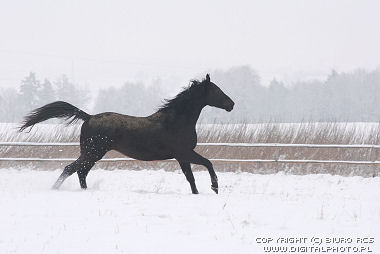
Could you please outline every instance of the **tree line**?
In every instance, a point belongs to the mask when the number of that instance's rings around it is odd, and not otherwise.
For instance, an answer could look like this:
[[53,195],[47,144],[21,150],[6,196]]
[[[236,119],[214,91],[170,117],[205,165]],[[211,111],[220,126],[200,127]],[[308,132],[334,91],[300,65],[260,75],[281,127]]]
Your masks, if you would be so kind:
[[32,110],[36,108],[57,100],[64,100],[83,108],[90,100],[89,90],[79,88],[69,81],[67,76],[63,75],[53,82],[46,79],[42,81],[37,78],[35,73],[29,73],[21,82],[19,88],[12,88],[2,89],[0,93],[0,122],[20,122],[24,116]]
[[[380,69],[369,71],[360,69],[350,72],[339,73],[333,70],[324,80],[303,81],[285,85],[284,83],[275,79],[267,87],[261,84],[260,77],[255,70],[248,66],[241,66],[224,70],[216,70],[211,73],[211,80],[221,87],[235,102],[235,109],[230,113],[221,110],[208,107],[201,113],[201,121],[208,123],[217,122],[291,122],[314,121],[363,121],[376,122],[380,121]],[[20,122],[23,116],[31,110],[56,100],[64,100],[91,113],[110,111],[133,115],[144,116],[154,112],[173,92],[158,79],[148,85],[138,82],[127,82],[119,87],[111,87],[100,89],[96,95],[87,88],[77,86],[64,75],[53,81],[38,79],[34,73],[29,73],[21,82],[18,88],[2,89],[0,95],[0,112],[1,122]],[[177,92],[184,84],[179,84],[176,88]]]

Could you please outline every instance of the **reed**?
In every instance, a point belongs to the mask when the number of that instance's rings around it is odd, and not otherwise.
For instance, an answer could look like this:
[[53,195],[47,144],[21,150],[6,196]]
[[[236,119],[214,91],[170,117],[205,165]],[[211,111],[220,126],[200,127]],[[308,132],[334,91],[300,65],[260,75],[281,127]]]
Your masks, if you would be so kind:
[[[207,143],[273,143],[296,144],[380,144],[380,123],[341,123],[337,122],[315,123],[307,123],[273,123],[251,124],[201,124],[197,126],[198,142]],[[277,148],[269,147],[238,147],[212,146],[199,146],[195,149],[206,158],[255,159],[342,160],[365,161],[379,160],[380,153],[367,148],[308,148],[286,147]],[[247,172],[264,174],[282,172],[293,174],[300,174],[323,173],[345,175],[376,176],[380,170],[378,166],[358,165],[322,164],[261,163],[246,163],[214,162],[215,171]],[[0,142],[14,142],[18,141],[31,142],[79,142],[80,125],[69,125],[41,124],[36,126],[28,133],[18,133],[14,124],[0,124]],[[31,157],[54,158],[76,158],[79,154],[79,147],[53,147],[0,147],[0,157]],[[96,167],[107,169],[151,169],[180,170],[178,164],[172,161],[156,162],[144,162],[135,161],[131,162],[98,162]],[[56,162],[0,162],[0,168],[14,167],[19,168],[29,167],[42,170],[63,168],[66,163]],[[112,151],[107,154],[105,158],[124,157],[120,153]],[[194,166],[193,170],[205,170],[201,167]]]

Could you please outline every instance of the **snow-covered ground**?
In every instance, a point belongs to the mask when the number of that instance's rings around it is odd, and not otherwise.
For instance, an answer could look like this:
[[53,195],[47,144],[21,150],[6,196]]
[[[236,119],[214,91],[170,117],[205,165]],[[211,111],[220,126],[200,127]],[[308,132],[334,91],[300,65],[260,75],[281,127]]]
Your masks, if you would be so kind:
[[[264,246],[312,246],[311,239],[322,238],[343,237],[346,242],[350,238],[354,243],[324,244],[320,246],[347,246],[368,248],[361,253],[380,253],[380,178],[347,177],[324,175],[313,175],[299,176],[279,174],[273,175],[260,175],[245,173],[219,173],[220,195],[211,192],[208,172],[196,172],[195,176],[200,195],[191,195],[189,186],[181,172],[116,170],[112,171],[96,170],[90,172],[88,179],[89,190],[85,191],[80,190],[76,174],[69,178],[58,192],[50,189],[61,170],[45,171],[0,169],[0,253],[145,253],[219,253],[264,253]],[[302,237],[307,239],[305,244],[273,244],[280,237]],[[358,238],[374,238],[374,243],[357,243]],[[275,239],[269,244],[261,243],[269,238]]]

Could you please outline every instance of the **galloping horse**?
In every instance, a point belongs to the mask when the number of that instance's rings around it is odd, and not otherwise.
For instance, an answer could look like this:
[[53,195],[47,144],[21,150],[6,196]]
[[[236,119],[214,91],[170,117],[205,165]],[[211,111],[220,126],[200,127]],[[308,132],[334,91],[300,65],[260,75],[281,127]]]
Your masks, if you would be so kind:
[[66,178],[77,172],[81,188],[87,189],[86,178],[88,173],[95,163],[103,157],[109,150],[115,150],[125,155],[138,160],[147,161],[173,159],[177,160],[190,185],[193,194],[199,194],[197,189],[190,164],[202,165],[207,168],[211,178],[211,188],[218,194],[218,180],[211,162],[193,150],[197,143],[196,123],[203,108],[207,105],[223,109],[229,112],[233,109],[234,103],[218,86],[211,82],[208,73],[203,81],[192,80],[190,86],[178,94],[175,98],[168,100],[160,107],[156,113],[146,117],[138,117],[109,112],[102,113],[94,115],[90,115],[70,104],[62,101],[57,101],[36,109],[26,116],[20,131],[51,118],[62,118],[71,119],[70,123],[80,119],[84,121],[81,128],[80,143],[80,155],[78,159],[64,168],[63,172],[53,186],[54,189],[58,189]]

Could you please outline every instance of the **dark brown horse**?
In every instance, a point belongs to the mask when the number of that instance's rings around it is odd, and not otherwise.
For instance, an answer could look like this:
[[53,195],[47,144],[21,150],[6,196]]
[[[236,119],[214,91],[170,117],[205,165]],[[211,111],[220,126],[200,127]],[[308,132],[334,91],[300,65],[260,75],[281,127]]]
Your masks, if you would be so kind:
[[211,178],[211,188],[218,194],[218,181],[211,162],[193,150],[197,143],[196,123],[203,108],[208,105],[231,111],[235,103],[216,85],[210,81],[210,77],[207,73],[206,79],[202,81],[192,81],[190,86],[172,99],[167,101],[156,113],[146,117],[137,117],[108,112],[95,115],[90,115],[68,103],[59,101],[48,104],[31,112],[26,118],[20,132],[26,128],[51,118],[62,118],[71,119],[70,123],[79,119],[85,121],[81,127],[80,146],[80,156],[77,160],[66,167],[52,188],[58,189],[67,177],[77,172],[81,188],[87,189],[86,176],[95,163],[103,157],[109,150],[116,150],[129,157],[144,161],[163,160],[175,158],[179,163],[189,183],[194,194],[198,193],[190,164],[197,164],[205,166],[208,170]]

